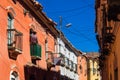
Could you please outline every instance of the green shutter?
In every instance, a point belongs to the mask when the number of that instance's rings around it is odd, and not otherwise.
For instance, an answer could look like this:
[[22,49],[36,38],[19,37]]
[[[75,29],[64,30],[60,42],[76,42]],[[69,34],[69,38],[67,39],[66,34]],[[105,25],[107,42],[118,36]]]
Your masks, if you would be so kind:
[[31,56],[37,57],[41,57],[41,46],[38,44],[31,44],[30,46],[30,50]]

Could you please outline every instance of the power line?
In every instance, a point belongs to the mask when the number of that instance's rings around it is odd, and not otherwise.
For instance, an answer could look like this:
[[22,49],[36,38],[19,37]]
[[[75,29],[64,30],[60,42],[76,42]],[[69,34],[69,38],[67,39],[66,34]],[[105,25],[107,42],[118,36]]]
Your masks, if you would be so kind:
[[46,11],[49,13],[66,13],[76,11],[86,8],[87,8],[93,5],[94,4],[87,4],[89,5],[82,6],[78,8],[70,9],[69,10],[57,11],[52,12]]
[[[92,8],[94,8],[90,6],[88,2],[90,1],[86,0],[83,0],[81,0],[86,2],[84,3],[88,3],[88,7],[89,6]],[[94,0],[94,2],[95,2],[95,1]]]
[[[77,36],[78,38],[78,36],[82,37],[90,42],[91,42],[95,44],[95,42],[82,33],[79,32],[79,34],[68,29],[65,29],[70,32],[68,33],[72,33],[70,34]],[[81,34],[81,35],[80,36],[80,34]]]
[[[89,29],[90,30],[91,28],[93,31],[95,26],[85,25],[83,26],[85,27],[79,27],[82,28]],[[63,20],[66,24],[67,23],[69,22],[65,19],[67,18],[63,18]],[[76,28],[75,26],[74,29]],[[85,29],[80,29],[83,30]],[[87,27],[88,28],[86,28],[86,27]],[[77,30],[78,30],[78,29],[77,28]],[[87,30],[87,31],[88,31],[88,30]]]
[[[91,33],[90,34],[90,29],[93,30],[94,28],[95,27],[90,28],[92,27],[89,27],[89,30],[86,30],[88,35],[89,35],[89,37],[80,32],[81,31],[83,31],[83,29],[81,29],[78,31],[78,29],[74,28],[73,27],[74,31],[74,32],[67,29],[71,34],[76,36],[78,36],[76,37],[81,36],[86,39],[86,40],[95,44],[96,42],[95,38],[94,41],[89,38],[91,36],[92,37],[96,37],[92,35],[90,35]],[[64,18],[63,17],[64,22],[68,23],[68,21]],[[80,33],[75,33],[78,32],[79,32]],[[87,26],[88,26],[88,25],[87,24]],[[86,32],[85,31],[85,33],[86,33]],[[81,34],[81,35],[80,36],[80,34]]]
[[[69,33],[74,40],[69,41],[73,43],[71,44],[74,44],[74,47],[76,44],[76,48],[78,44],[78,49],[82,50],[81,49],[82,45],[86,45],[86,44],[90,45],[92,43],[93,45],[97,44],[95,42],[90,39],[90,40],[87,39],[82,35],[77,34],[73,32],[71,32],[67,30],[68,31],[67,35]],[[85,48],[81,51],[86,51],[88,50]],[[81,40],[81,39],[81,37],[84,38],[86,40]],[[72,36],[72,35],[77,37],[78,38],[75,38],[73,37]],[[88,47],[89,49],[89,46],[84,46],[84,47]],[[90,43],[90,44],[88,43],[89,41]],[[77,36],[81,36],[80,37],[79,37]],[[78,37],[79,38],[80,38],[79,40]],[[84,42],[84,43],[83,44],[83,42]],[[80,45],[81,45],[81,46],[80,47]],[[86,49],[86,50],[85,50],[85,49]]]
[[[68,29],[64,28],[65,29],[67,30],[71,33],[77,36],[79,36],[83,35],[81,36],[83,37],[89,41],[94,42],[92,43],[96,43],[87,36],[82,33],[76,29],[74,27],[75,32],[74,32]],[[68,22],[64,17],[63,20],[64,22],[68,23]],[[79,32],[79,34],[77,33],[76,32]],[[80,34],[81,34],[82,35],[80,35]],[[90,36],[90,35],[89,34],[89,36]]]
[[[66,16],[63,18],[70,18],[76,16],[80,16],[80,14],[82,14],[87,10],[82,11],[84,10],[81,11],[78,13]],[[87,7],[86,9],[88,10]]]

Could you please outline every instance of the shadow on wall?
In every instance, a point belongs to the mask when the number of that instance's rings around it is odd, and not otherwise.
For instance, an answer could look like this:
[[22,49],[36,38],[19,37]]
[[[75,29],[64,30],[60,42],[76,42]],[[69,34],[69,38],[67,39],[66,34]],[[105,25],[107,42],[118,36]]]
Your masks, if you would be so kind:
[[40,68],[34,66],[30,66],[26,65],[28,66],[24,66],[24,70],[25,80],[60,80],[60,76],[59,72],[51,71],[44,70]]

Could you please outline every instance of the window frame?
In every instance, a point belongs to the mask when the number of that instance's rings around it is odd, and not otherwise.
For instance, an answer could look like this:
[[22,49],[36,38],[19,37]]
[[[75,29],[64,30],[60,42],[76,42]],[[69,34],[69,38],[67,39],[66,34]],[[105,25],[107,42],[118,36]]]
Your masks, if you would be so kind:
[[[11,13],[8,13],[7,19],[8,23],[8,24],[7,28],[10,29],[14,29],[14,18]],[[14,33],[10,31],[9,30],[7,34],[8,36],[7,37],[8,43],[6,44],[11,45],[12,45],[14,38]]]

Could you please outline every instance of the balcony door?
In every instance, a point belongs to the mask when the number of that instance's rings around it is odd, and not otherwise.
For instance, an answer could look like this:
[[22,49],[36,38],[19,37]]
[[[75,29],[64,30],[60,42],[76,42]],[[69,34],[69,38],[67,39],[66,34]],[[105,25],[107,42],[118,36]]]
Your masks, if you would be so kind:
[[[9,12],[8,15],[8,29],[13,29],[13,25],[14,21],[13,22],[14,18],[12,16],[12,14],[11,16]],[[13,41],[13,36],[14,38],[13,33],[12,31],[8,31],[8,45],[12,45]]]

